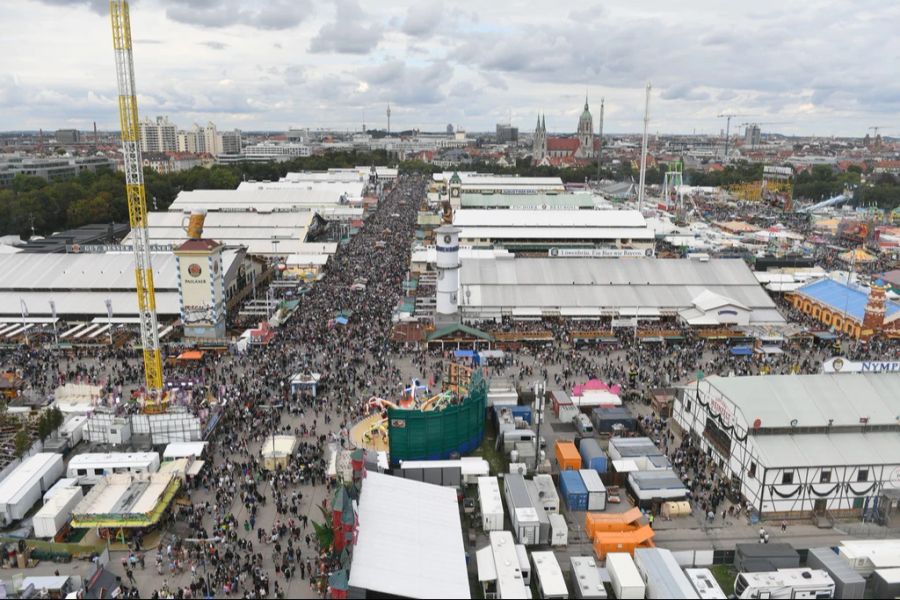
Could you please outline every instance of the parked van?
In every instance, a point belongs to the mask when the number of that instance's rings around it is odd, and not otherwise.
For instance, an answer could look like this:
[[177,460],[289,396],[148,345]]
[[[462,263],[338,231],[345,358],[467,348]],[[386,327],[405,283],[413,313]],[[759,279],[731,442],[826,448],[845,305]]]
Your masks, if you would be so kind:
[[573,422],[578,433],[583,434],[594,434],[594,429],[593,424],[588,416],[582,413],[578,413],[573,419]]

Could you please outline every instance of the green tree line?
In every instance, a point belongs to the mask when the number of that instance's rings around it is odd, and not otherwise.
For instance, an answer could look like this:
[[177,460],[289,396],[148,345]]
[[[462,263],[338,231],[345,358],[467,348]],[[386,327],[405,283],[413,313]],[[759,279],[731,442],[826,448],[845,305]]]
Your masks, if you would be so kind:
[[[48,182],[38,177],[18,175],[7,188],[0,188],[0,235],[16,234],[26,239],[35,234],[44,235],[92,223],[128,222],[124,174],[108,170],[100,170],[95,173],[86,171],[66,181]],[[198,189],[235,189],[242,180],[276,180],[290,171],[321,170],[374,164],[379,165],[389,164],[390,158],[384,151],[370,152],[337,152],[302,158],[280,163],[241,163],[230,165],[216,165],[209,168],[199,167],[180,172],[162,175],[148,169],[144,170],[148,210],[166,210],[180,192]]]

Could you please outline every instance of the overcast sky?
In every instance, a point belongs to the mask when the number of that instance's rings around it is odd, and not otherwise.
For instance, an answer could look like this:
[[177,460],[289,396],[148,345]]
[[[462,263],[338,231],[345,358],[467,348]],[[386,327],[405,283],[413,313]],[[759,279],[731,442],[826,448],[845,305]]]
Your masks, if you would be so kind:
[[[181,128],[211,120],[221,128],[284,130],[290,126],[351,129],[384,127],[386,105],[392,106],[392,129],[442,130],[449,122],[469,130],[486,130],[510,119],[523,130],[532,131],[538,112],[545,112],[550,131],[573,132],[587,91],[597,128],[600,97],[606,98],[605,132],[639,132],[646,81],[652,81],[651,132],[718,133],[725,123],[715,115],[727,111],[749,115],[731,122],[762,121],[764,131],[824,135],[864,135],[868,126],[881,125],[884,132],[900,136],[900,3],[871,0],[756,0],[749,2],[647,0],[603,3],[494,0],[363,2],[355,0],[136,0],[131,7],[140,116],[168,115]],[[117,129],[115,75],[106,0],[0,0],[0,130],[75,127]]]

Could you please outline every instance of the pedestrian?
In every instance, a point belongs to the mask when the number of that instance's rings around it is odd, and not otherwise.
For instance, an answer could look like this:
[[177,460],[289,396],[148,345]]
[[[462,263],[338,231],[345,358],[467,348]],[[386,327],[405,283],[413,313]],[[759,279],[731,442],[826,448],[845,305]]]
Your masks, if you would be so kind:
[[759,543],[764,543],[766,536],[767,538],[767,533],[765,529],[762,527],[760,527],[759,532]]
[[654,518],[655,518],[653,513],[652,512],[648,514],[649,525],[651,529],[653,528]]
[[787,526],[787,522],[784,518],[781,523],[781,530],[782,532],[786,532]]

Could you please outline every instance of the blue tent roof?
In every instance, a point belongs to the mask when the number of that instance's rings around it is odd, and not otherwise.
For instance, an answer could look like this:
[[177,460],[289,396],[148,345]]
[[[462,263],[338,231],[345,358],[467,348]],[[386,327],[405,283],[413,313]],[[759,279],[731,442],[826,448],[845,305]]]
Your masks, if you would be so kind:
[[[807,297],[830,307],[838,312],[845,313],[859,321],[863,319],[866,305],[868,301],[868,293],[828,278],[824,278],[807,284],[797,289],[796,293]],[[885,302],[886,319],[900,312],[900,305],[894,302],[889,301]]]
[[344,325],[348,324],[348,320],[347,317],[341,316],[335,319],[336,324]]
[[752,355],[753,351],[751,347],[745,346],[737,346],[732,348],[731,349],[731,354],[737,356],[745,356]]

